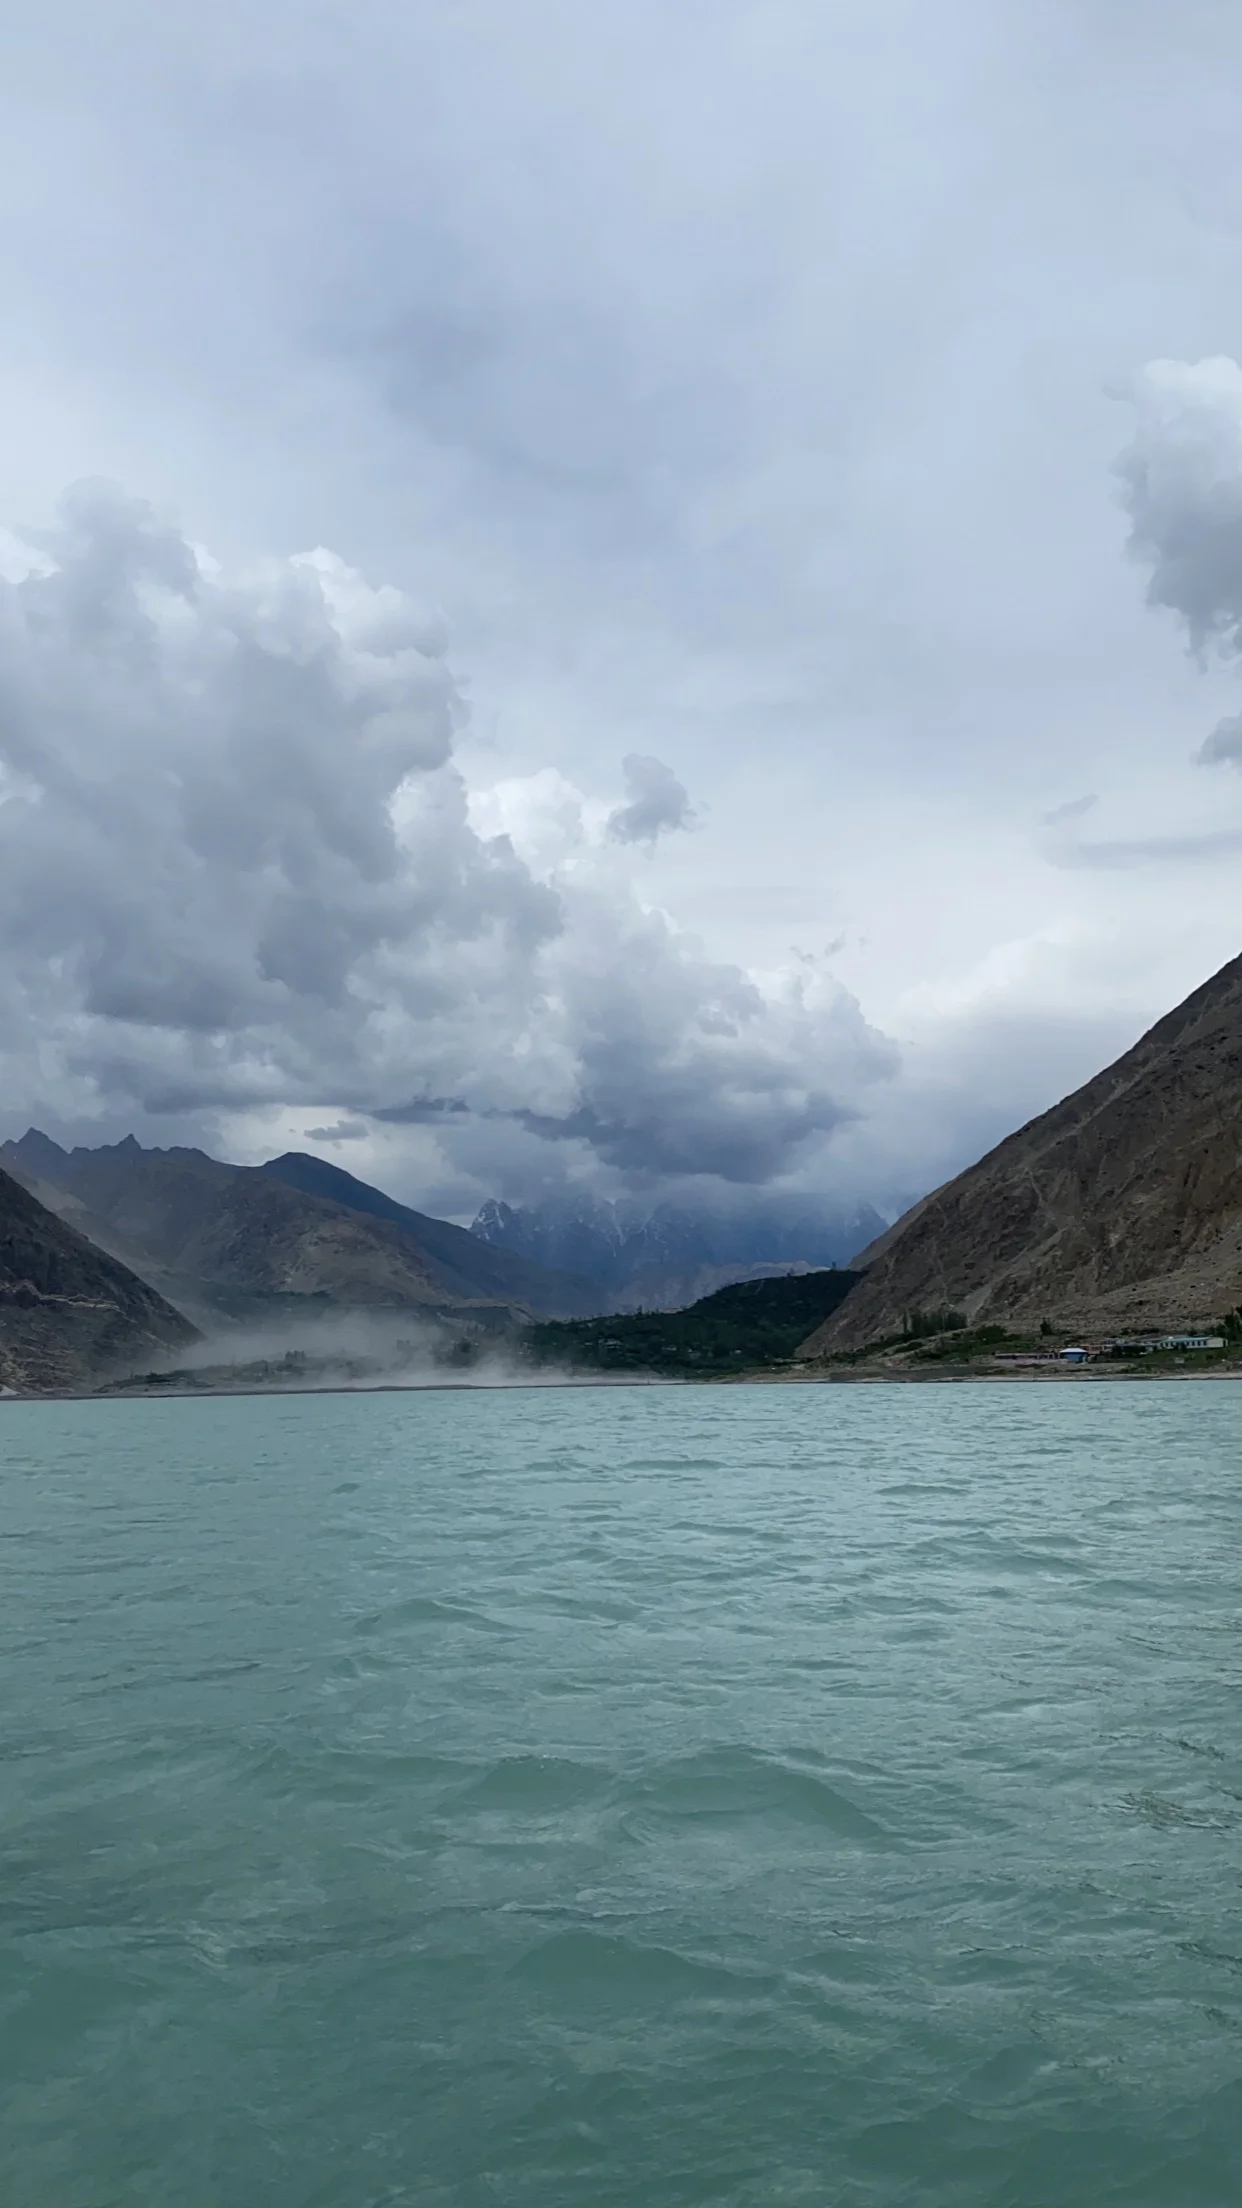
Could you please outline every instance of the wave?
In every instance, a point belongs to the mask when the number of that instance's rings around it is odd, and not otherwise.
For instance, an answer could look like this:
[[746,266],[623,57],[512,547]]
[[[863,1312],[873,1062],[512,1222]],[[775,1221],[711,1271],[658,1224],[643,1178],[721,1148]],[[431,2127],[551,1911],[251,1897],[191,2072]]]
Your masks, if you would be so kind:
[[631,1828],[653,1828],[687,1822],[784,1818],[815,1827],[839,1839],[868,1844],[890,1844],[886,1827],[839,1786],[801,1763],[733,1745],[678,1757],[650,1768],[628,1791]]

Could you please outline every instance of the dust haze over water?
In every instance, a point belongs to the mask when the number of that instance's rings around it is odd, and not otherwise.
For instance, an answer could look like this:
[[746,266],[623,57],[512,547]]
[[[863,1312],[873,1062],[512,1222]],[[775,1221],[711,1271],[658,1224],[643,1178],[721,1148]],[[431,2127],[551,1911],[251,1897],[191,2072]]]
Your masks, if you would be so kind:
[[[175,1383],[180,1374],[222,1390],[250,1387],[276,1392],[442,1386],[481,1387],[546,1385],[564,1381],[569,1375],[527,1366],[505,1340],[482,1338],[402,1312],[347,1311],[311,1317],[209,1327],[200,1341],[152,1369],[161,1387]],[[125,1385],[142,1384],[144,1376],[136,1374]]]

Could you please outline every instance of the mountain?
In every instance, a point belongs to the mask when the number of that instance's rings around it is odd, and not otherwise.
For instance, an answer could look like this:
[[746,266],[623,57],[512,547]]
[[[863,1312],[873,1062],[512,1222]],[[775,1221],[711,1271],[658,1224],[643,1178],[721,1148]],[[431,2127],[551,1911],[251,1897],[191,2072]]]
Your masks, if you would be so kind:
[[804,1355],[854,1348],[898,1331],[912,1310],[958,1308],[972,1322],[1052,1323],[1102,1332],[1182,1324],[1231,1310],[1242,1301],[1242,970],[1241,957],[1223,968],[1102,1074],[998,1145],[976,1165],[924,1199],[853,1261],[866,1275],[841,1309],[804,1344]]
[[196,1329],[142,1280],[37,1201],[13,1176],[0,1170],[0,1386],[26,1393],[81,1388],[120,1374],[159,1364],[197,1339]]
[[732,1284],[681,1310],[632,1313],[588,1320],[536,1324],[523,1337],[520,1354],[536,1365],[573,1370],[647,1374],[658,1373],[687,1378],[716,1377],[784,1365],[794,1358],[809,1326],[836,1310],[859,1276],[835,1269]]
[[462,1227],[418,1212],[337,1166],[308,1154],[293,1152],[266,1162],[259,1170],[295,1189],[333,1202],[365,1216],[387,1220],[411,1234],[427,1256],[435,1277],[448,1293],[465,1297],[489,1297],[520,1304],[541,1318],[591,1315],[599,1310],[601,1298],[591,1282],[568,1271],[557,1270],[487,1240]]
[[595,1282],[614,1309],[680,1308],[729,1283],[779,1272],[814,1271],[840,1264],[883,1226],[869,1205],[845,1206],[822,1197],[755,1192],[718,1205],[611,1203],[587,1195],[553,1199],[531,1208],[516,1208],[492,1200],[481,1209],[470,1231],[477,1239],[542,1265],[562,1268]]
[[65,1150],[35,1130],[0,1149],[0,1163],[25,1181],[35,1194],[203,1324],[302,1314],[313,1308],[412,1310],[432,1316],[453,1310],[489,1321],[511,1315],[493,1299],[469,1301],[446,1286],[428,1255],[404,1228],[290,1187],[260,1169],[230,1166],[193,1149],[146,1150],[130,1136],[117,1145]]
[[420,1308],[431,1314],[470,1313],[473,1322],[488,1326],[537,1315],[574,1315],[599,1309],[599,1294],[583,1281],[552,1275],[527,1261],[481,1245],[467,1230],[420,1214],[326,1162],[294,1152],[254,1169],[227,1164],[194,1149],[145,1150],[131,1135],[118,1144],[68,1151],[35,1129],[0,1148],[0,1161],[46,1204],[204,1324],[305,1313],[308,1298],[342,1308]]

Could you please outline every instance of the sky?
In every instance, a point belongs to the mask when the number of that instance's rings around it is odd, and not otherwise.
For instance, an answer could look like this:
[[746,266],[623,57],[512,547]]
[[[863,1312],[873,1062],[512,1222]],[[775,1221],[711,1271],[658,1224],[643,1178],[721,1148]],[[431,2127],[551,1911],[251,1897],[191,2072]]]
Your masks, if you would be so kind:
[[609,1193],[825,1190],[894,1211],[1083,1080],[1237,951],[1242,829],[1242,15],[1225,0],[836,0],[387,0],[47,1],[34,11],[0,0],[0,297],[0,1135],[36,1122],[67,1141],[197,1142],[243,1162],[301,1146],[448,1215],[579,1186]]

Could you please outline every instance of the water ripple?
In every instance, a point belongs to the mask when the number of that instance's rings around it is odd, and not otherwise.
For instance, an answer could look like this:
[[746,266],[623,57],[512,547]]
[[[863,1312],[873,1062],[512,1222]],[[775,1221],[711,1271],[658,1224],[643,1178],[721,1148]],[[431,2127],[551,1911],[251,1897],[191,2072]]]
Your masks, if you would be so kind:
[[402,1397],[0,1406],[0,2054],[6,2086],[0,2200],[23,2208],[709,2208],[1232,2208],[1242,2196],[1242,1948],[1237,1937],[1242,1780],[1242,1485],[1235,1474],[1242,1388],[1161,1382],[1141,1389],[540,1390]]

